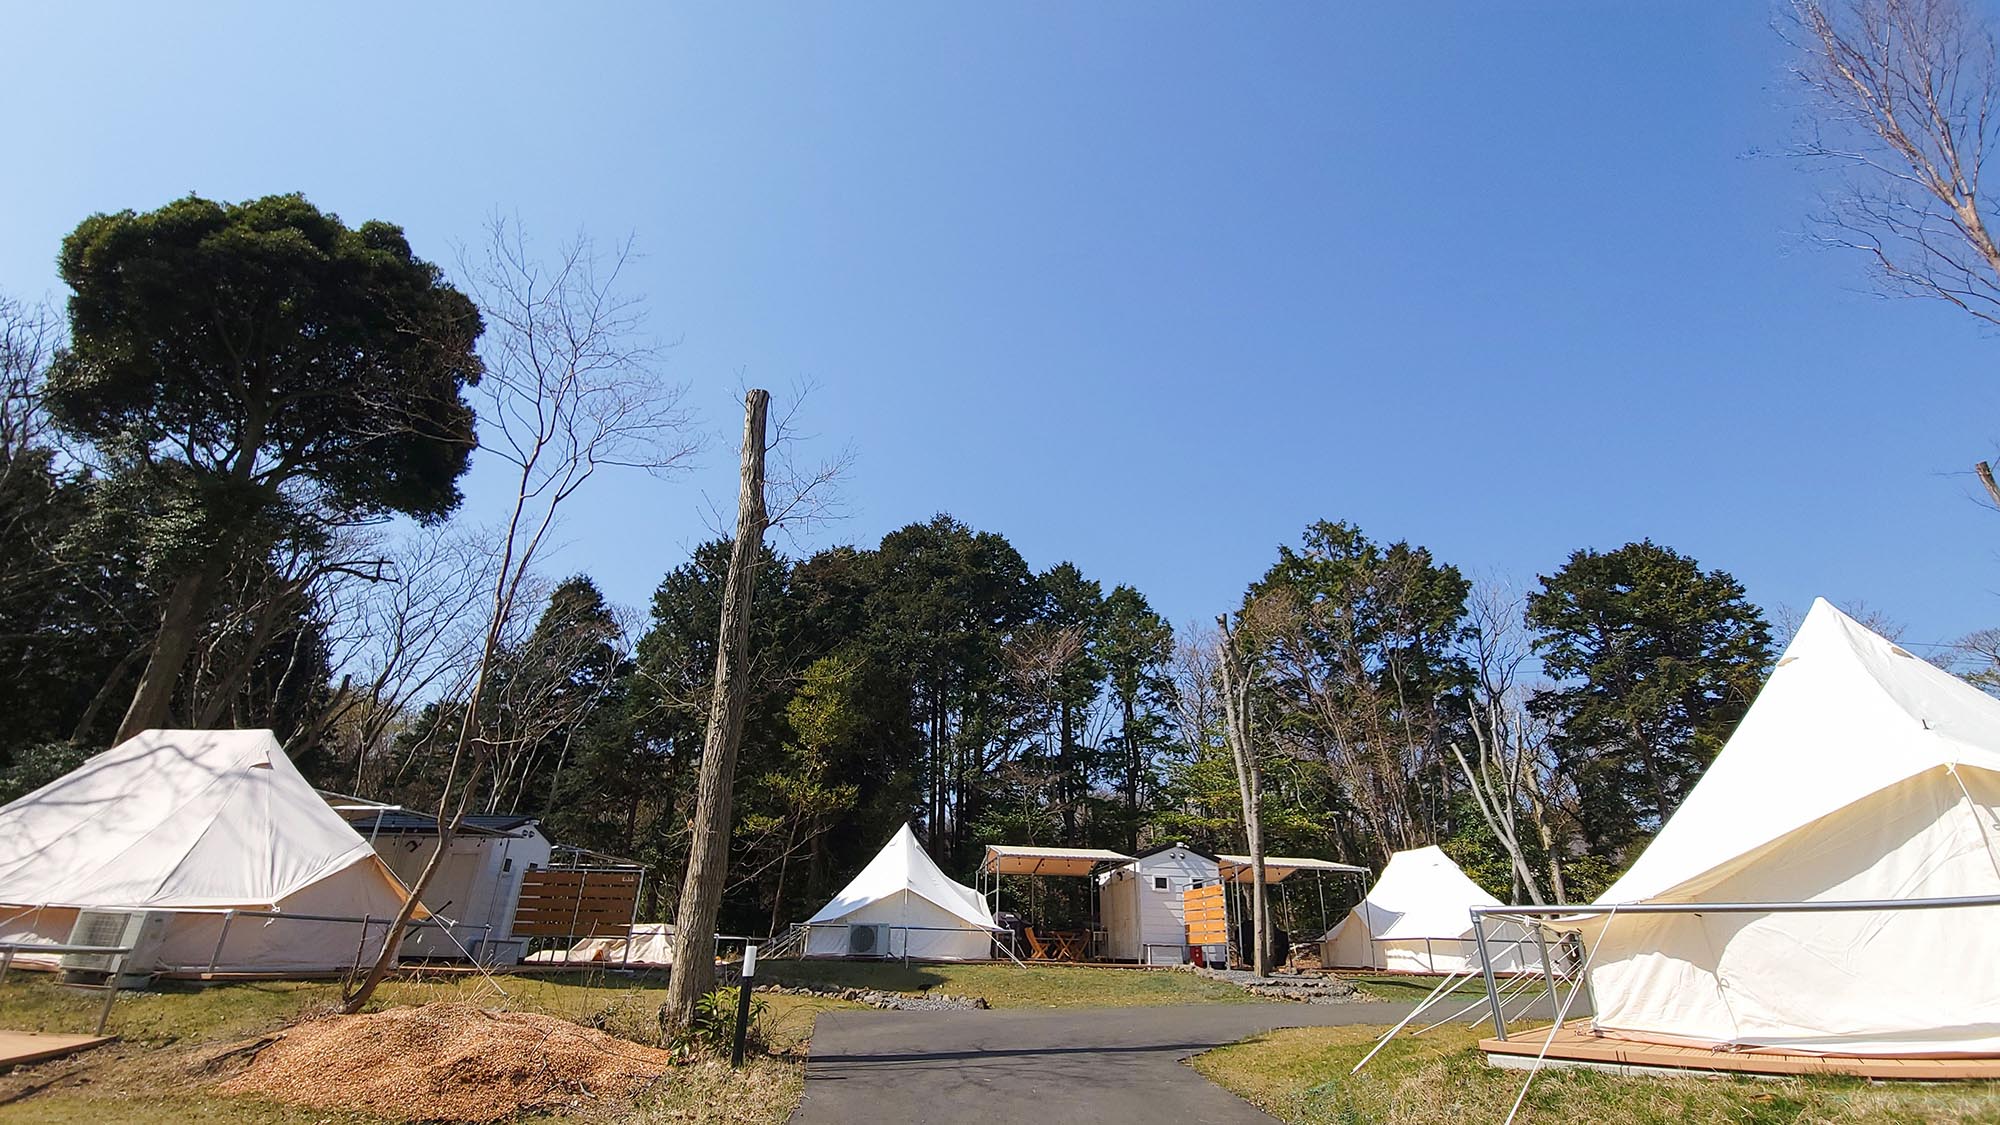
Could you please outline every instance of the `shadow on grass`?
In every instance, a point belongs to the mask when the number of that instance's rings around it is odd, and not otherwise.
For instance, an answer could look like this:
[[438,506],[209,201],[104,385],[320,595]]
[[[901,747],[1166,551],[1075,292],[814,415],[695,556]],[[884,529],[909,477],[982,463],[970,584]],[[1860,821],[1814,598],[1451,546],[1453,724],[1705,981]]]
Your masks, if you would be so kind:
[[759,962],[756,978],[761,982],[796,987],[811,987],[827,989],[862,988],[901,992],[918,992],[930,990],[947,982],[944,974],[926,966],[886,962],[777,960]]

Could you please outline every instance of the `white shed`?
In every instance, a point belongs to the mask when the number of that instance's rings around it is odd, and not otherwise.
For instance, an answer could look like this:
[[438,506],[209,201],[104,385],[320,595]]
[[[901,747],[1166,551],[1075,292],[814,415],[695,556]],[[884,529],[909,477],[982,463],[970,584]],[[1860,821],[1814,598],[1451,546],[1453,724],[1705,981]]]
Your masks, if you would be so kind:
[[1107,955],[1113,960],[1158,964],[1181,964],[1189,960],[1182,896],[1189,888],[1216,884],[1220,880],[1218,859],[1180,843],[1159,847],[1101,876],[1100,896]]
[[[453,838],[444,863],[424,893],[424,904],[435,916],[452,921],[450,935],[430,927],[411,931],[403,944],[402,955],[411,958],[464,959],[468,953],[485,963],[510,964],[520,961],[526,945],[512,932],[525,872],[550,865],[552,846],[534,817],[515,815],[467,815],[460,832]],[[340,805],[341,812],[406,886],[414,883],[438,845],[437,821],[431,816],[403,811]]]

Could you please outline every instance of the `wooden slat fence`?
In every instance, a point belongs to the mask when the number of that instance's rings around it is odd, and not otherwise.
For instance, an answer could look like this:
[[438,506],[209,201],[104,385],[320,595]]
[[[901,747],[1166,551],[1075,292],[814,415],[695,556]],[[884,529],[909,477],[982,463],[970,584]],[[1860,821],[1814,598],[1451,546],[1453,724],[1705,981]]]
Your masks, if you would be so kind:
[[642,879],[638,872],[541,869],[525,873],[512,932],[520,936],[577,937],[625,936],[629,931]]

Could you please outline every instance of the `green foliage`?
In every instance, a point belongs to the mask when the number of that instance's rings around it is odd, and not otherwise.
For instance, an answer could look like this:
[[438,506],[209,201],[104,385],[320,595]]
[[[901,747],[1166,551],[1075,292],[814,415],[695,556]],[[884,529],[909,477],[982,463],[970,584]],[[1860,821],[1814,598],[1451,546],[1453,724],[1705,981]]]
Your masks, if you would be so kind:
[[1743,715],[1773,660],[1769,627],[1738,581],[1721,570],[1703,571],[1695,560],[1645,540],[1606,553],[1580,549],[1529,598],[1527,616],[1544,669],[1558,684],[1537,696],[1533,705],[1558,726],[1554,742],[1560,766],[1579,792],[1579,817],[1585,837],[1598,854],[1615,854],[1643,839],[1677,808]]
[[[191,196],[151,212],[92,215],[64,239],[57,267],[69,289],[69,342],[49,369],[40,404],[54,424],[92,449],[105,480],[91,492],[103,526],[120,526],[162,608],[142,630],[150,652],[127,723],[161,726],[171,721],[177,686],[186,723],[216,723],[280,620],[299,611],[259,573],[329,546],[337,529],[398,513],[433,521],[452,511],[474,442],[474,416],[460,392],[480,377],[478,311],[432,264],[415,257],[399,228],[373,221],[352,229],[295,194],[226,205]],[[209,686],[218,698],[197,706],[203,688],[182,682],[199,641],[231,619],[223,602],[232,592],[252,595],[260,621]],[[311,649],[313,641],[295,629],[296,649]],[[292,690],[314,693],[323,674]]]
[[1299,549],[1281,545],[1278,560],[1246,594],[1240,632],[1255,649],[1263,673],[1265,738],[1301,764],[1301,801],[1322,812],[1316,818],[1345,854],[1380,860],[1391,851],[1449,835],[1451,775],[1447,744],[1462,728],[1469,669],[1455,647],[1464,635],[1469,583],[1456,567],[1436,561],[1427,549],[1403,542],[1380,545],[1352,525],[1322,521],[1307,527]]
[[64,240],[57,264],[70,289],[70,346],[51,372],[46,399],[52,418],[75,436],[152,468],[181,470],[161,477],[185,488],[195,527],[220,532],[229,520],[256,516],[286,481],[304,476],[314,481],[312,504],[345,515],[396,512],[432,519],[452,510],[472,446],[472,411],[459,394],[482,370],[472,345],[482,330],[478,311],[433,265],[414,256],[399,227],[377,221],[350,228],[295,194],[228,205],[190,196],[152,212],[92,215]]
[[[677,1049],[715,1057],[727,1057],[733,1049],[739,995],[737,988],[717,988],[697,998],[690,1022],[674,1036],[671,1045]],[[758,1028],[768,1008],[766,1000],[753,994],[750,1001],[746,1046],[762,1050]],[[664,1027],[665,1008],[660,1012]]]
[[96,752],[90,748],[75,742],[55,742],[30,745],[16,750],[0,771],[0,805],[6,804],[33,791],[75,769]]

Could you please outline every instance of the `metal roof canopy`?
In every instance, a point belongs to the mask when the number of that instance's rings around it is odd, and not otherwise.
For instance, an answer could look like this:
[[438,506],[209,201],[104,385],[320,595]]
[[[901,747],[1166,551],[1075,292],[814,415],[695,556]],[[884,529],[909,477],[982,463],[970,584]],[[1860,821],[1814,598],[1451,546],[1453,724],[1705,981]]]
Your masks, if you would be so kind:
[[[1371,874],[1368,868],[1315,858],[1266,856],[1264,861],[1267,884],[1281,882],[1299,871],[1326,872],[1367,876]],[[1217,854],[1220,878],[1226,882],[1249,883],[1253,875],[1252,859],[1246,855]]]
[[1047,847],[1016,845],[987,845],[979,869],[982,874],[1088,877],[1100,864],[1132,862],[1133,857],[1107,849]]

